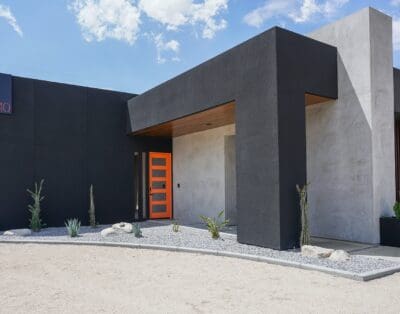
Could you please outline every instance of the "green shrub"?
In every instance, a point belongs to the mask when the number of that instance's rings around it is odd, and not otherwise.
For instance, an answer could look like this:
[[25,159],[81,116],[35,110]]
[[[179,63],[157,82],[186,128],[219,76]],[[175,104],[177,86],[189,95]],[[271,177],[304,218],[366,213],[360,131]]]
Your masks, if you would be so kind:
[[132,228],[132,232],[133,232],[135,237],[138,238],[142,237],[142,232],[139,224],[138,223],[134,223],[132,227],[134,228]]
[[179,232],[179,230],[180,226],[178,222],[174,221],[172,227],[173,232]]
[[394,207],[393,205],[393,210],[395,214],[395,217],[398,219],[400,219],[400,202],[395,202]]
[[221,218],[224,213],[224,209],[219,213],[217,218],[211,218],[206,216],[200,215],[200,217],[204,222],[206,225],[209,232],[210,232],[213,239],[218,239],[220,236],[220,230],[224,227],[229,223],[229,220],[225,220],[221,221]]
[[28,209],[31,214],[31,218],[29,220],[29,226],[31,230],[35,232],[39,232],[45,225],[40,217],[41,209],[41,202],[43,201],[44,197],[45,196],[41,196],[42,189],[44,181],[43,178],[38,185],[36,181],[34,184],[34,192],[27,188],[27,191],[32,198],[33,200],[33,204],[29,205],[28,204]]
[[90,199],[89,214],[89,221],[90,225],[92,228],[96,228],[97,226],[97,224],[95,216],[95,207],[94,200],[93,185],[90,185],[89,194]]
[[299,185],[295,185],[299,196],[300,201],[301,219],[301,225],[300,244],[301,246],[310,244],[310,236],[308,224],[308,208],[307,189],[309,184],[305,184],[303,187],[299,187]]
[[68,233],[70,237],[76,237],[78,236],[81,224],[79,220],[76,218],[72,219],[70,219],[65,222],[65,225],[67,229]]

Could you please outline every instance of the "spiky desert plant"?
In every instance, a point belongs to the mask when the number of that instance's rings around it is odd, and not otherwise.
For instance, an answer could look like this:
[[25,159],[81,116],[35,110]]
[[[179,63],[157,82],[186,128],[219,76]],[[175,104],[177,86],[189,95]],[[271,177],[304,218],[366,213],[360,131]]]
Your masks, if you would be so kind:
[[133,232],[135,237],[138,238],[142,237],[142,232],[139,224],[137,223],[135,223],[132,225],[133,229],[132,227],[132,232]]
[[206,225],[209,232],[211,233],[212,239],[218,239],[220,236],[220,230],[224,227],[229,223],[229,220],[221,220],[222,215],[224,214],[224,210],[223,210],[218,214],[217,218],[213,217],[213,218],[202,215],[200,215],[200,217],[204,222]]
[[89,210],[89,221],[90,225],[92,228],[96,228],[97,226],[97,224],[95,216],[95,205],[94,200],[93,185],[90,185],[89,192],[90,203]]
[[80,227],[81,225],[80,221],[76,218],[72,219],[70,219],[65,222],[65,225],[67,229],[68,233],[70,237],[77,237],[79,234]]
[[180,225],[179,224],[177,221],[174,221],[172,227],[173,232],[179,232]]
[[44,179],[42,179],[39,184],[36,181],[34,184],[34,192],[27,188],[27,191],[32,198],[33,200],[33,204],[28,205],[28,209],[31,214],[31,218],[29,220],[29,226],[31,230],[35,232],[39,232],[45,225],[40,217],[41,211],[41,202],[43,201],[44,197],[45,196],[41,196],[42,189],[43,187]]
[[300,244],[301,246],[310,244],[310,236],[308,222],[308,206],[309,208],[307,196],[307,191],[309,184],[305,184],[302,188],[298,185],[296,185],[296,187],[299,197],[300,202],[301,218],[301,225]]
[[393,205],[393,210],[395,214],[395,217],[400,220],[400,202],[395,202],[394,207]]

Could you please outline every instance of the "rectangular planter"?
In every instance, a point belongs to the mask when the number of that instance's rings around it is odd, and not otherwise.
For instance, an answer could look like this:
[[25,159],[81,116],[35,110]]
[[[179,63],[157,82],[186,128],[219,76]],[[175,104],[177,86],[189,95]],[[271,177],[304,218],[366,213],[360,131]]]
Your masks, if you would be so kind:
[[380,229],[381,245],[400,247],[400,219],[398,219],[394,217],[384,217],[380,218]]

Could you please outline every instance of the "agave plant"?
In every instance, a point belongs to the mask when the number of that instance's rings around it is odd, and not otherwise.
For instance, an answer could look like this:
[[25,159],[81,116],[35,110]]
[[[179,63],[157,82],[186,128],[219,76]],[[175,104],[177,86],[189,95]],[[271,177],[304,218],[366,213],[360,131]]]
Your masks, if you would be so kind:
[[211,218],[206,216],[200,215],[200,218],[203,220],[206,225],[209,232],[210,232],[213,239],[218,239],[220,236],[220,230],[224,227],[229,223],[229,220],[220,220],[224,213],[223,209],[218,215],[216,219],[215,217]]
[[70,219],[65,222],[65,225],[68,231],[69,236],[72,237],[76,237],[78,236],[81,224],[81,222],[76,218],[72,219]]
[[394,207],[393,205],[393,210],[395,214],[395,217],[400,220],[400,202],[395,202]]
[[177,221],[174,221],[172,227],[173,232],[179,232],[180,225],[179,224]]

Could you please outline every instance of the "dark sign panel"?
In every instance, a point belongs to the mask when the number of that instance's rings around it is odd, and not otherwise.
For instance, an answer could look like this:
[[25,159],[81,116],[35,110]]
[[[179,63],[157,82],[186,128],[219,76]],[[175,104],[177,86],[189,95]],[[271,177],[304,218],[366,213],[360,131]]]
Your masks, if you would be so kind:
[[11,114],[12,112],[12,80],[11,75],[1,74],[0,72],[0,114]]

